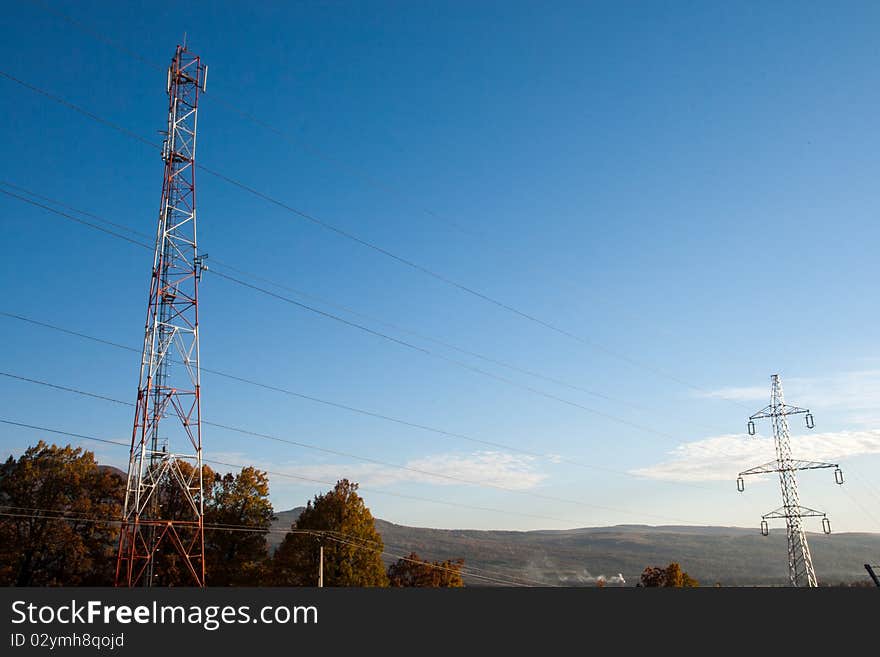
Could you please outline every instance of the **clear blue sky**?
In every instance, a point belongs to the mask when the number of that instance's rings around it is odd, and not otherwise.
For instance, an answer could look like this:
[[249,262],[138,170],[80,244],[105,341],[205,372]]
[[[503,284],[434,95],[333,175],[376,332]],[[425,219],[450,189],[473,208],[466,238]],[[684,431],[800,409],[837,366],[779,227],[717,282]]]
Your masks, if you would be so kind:
[[[346,475],[360,482],[376,516],[422,526],[530,529],[626,523],[752,525],[780,503],[775,482],[752,482],[741,496],[733,486],[737,471],[773,457],[768,442],[742,436],[748,414],[768,403],[770,373],[781,372],[791,401],[813,409],[818,424],[812,438],[795,422],[795,455],[841,462],[849,478],[840,489],[827,471],[801,477],[802,504],[827,511],[836,530],[880,531],[880,488],[872,474],[880,464],[880,350],[877,345],[878,139],[877,3],[449,3],[52,3],[48,5],[152,64],[87,35],[36,2],[6,6],[0,39],[2,70],[152,139],[165,124],[164,68],[183,35],[211,69],[200,112],[198,160],[278,199],[595,343],[593,347],[567,338],[341,238],[205,174],[198,179],[200,247],[211,256],[374,317],[611,397],[614,402],[463,356],[367,320],[356,320],[526,385],[665,434],[647,432],[432,358],[205,275],[201,293],[202,364],[315,396],[510,446],[639,475],[588,469],[549,458],[535,459],[204,376],[204,418],[372,458],[520,489],[522,494],[442,481],[207,428],[206,455],[331,481]],[[146,252],[1,194],[3,310],[136,347],[141,342],[150,260]],[[2,179],[145,232],[155,231],[162,163],[151,149],[0,77]],[[138,356],[0,317],[2,370],[131,401],[136,395]],[[130,409],[0,377],[0,417],[120,441],[130,436]],[[299,505],[325,487],[272,478],[272,497],[278,509]],[[2,425],[0,452],[17,454],[44,434]],[[500,513],[389,496],[379,490],[507,511]],[[228,110],[229,102],[288,135],[286,140]],[[123,465],[126,451],[87,443],[105,461]],[[542,495],[582,501],[582,505],[549,501]]]

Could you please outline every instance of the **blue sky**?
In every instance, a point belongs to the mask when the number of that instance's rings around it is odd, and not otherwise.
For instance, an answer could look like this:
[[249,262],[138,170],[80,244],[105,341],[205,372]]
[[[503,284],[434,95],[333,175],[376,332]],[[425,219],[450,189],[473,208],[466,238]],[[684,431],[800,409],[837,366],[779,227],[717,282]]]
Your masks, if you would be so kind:
[[[533,529],[626,523],[752,525],[781,502],[772,479],[735,492],[736,472],[773,457],[769,441],[744,438],[745,418],[768,402],[770,373],[781,372],[790,401],[813,409],[818,426],[811,435],[794,423],[794,454],[842,462],[847,485],[835,487],[830,472],[809,472],[801,480],[802,503],[829,512],[835,530],[880,531],[880,487],[871,475],[880,463],[880,357],[876,337],[878,130],[876,3],[772,3],[426,3],[50,3],[80,23],[75,27],[37,1],[7,7],[0,40],[3,70],[153,140],[165,123],[164,69],[183,35],[211,69],[199,116],[198,161],[401,256],[584,338],[575,341],[337,236],[206,174],[198,178],[200,244],[211,256],[317,297],[387,322],[609,397],[614,401],[474,359],[363,318],[354,320],[514,381],[505,383],[310,314],[206,274],[201,291],[202,364],[332,401],[544,455],[540,458],[427,432],[204,375],[204,418],[319,446],[489,484],[468,485],[206,428],[206,456],[333,482],[344,475],[359,481],[376,516],[422,526]],[[131,346],[141,343],[150,261],[149,253],[1,194],[3,310]],[[149,234],[154,230],[163,165],[151,149],[1,77],[3,180]],[[131,401],[136,395],[138,356],[0,316],[2,371]],[[0,415],[6,419],[117,440],[130,436],[130,409],[0,377]],[[278,509],[299,505],[327,486],[274,477],[271,495]],[[0,452],[16,454],[43,434],[7,425],[0,429]],[[89,444],[105,462],[124,464],[125,450]],[[230,103],[284,134],[283,138],[229,110]],[[546,393],[594,409],[604,416],[549,398]]]

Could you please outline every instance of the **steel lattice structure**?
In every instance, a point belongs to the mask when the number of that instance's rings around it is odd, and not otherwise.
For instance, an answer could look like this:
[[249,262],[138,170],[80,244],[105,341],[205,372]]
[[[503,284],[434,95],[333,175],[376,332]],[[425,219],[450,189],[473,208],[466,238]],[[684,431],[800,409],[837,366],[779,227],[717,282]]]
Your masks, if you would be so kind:
[[151,278],[143,348],[115,580],[117,587],[171,583],[170,572],[174,568],[178,582],[184,579],[200,587],[205,584],[201,426],[198,303],[198,287],[204,259],[197,251],[195,165],[198,99],[204,90],[207,72],[199,57],[178,46],[168,71],[166,88],[169,100],[167,131],[163,147],[164,175]]
[[755,435],[755,419],[770,418],[772,426],[776,456],[775,460],[739,473],[736,486],[741,493],[744,489],[743,476],[778,472],[783,503],[781,507],[762,516],[761,527],[762,534],[769,535],[768,520],[784,518],[786,522],[788,551],[789,581],[792,586],[816,587],[818,584],[802,521],[806,517],[821,517],[823,531],[830,534],[830,524],[825,513],[800,505],[796,472],[800,470],[835,468],[835,482],[843,484],[842,472],[837,464],[792,459],[790,433],[787,416],[804,413],[808,429],[814,427],[813,417],[809,410],[785,404],[781,379],[777,373],[771,376],[771,403],[750,417],[748,423],[749,435]]

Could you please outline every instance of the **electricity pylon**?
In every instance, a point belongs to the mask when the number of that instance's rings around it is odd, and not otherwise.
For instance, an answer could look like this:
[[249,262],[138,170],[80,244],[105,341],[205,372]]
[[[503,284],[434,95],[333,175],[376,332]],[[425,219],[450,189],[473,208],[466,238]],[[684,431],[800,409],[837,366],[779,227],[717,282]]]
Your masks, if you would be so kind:
[[814,425],[813,417],[809,410],[785,404],[781,379],[777,373],[771,376],[771,403],[748,418],[748,433],[755,436],[755,419],[771,418],[776,454],[776,460],[741,472],[737,479],[737,488],[741,493],[744,489],[743,476],[778,472],[782,496],[783,506],[761,517],[761,531],[764,536],[769,535],[768,519],[784,518],[786,522],[789,570],[789,578],[791,586],[812,587],[818,586],[817,580],[802,521],[806,517],[821,517],[823,532],[830,533],[830,523],[825,513],[800,505],[796,475],[796,471],[827,468],[835,468],[835,482],[843,484],[843,476],[838,464],[793,459],[791,455],[790,434],[787,416],[804,413],[807,427],[812,429]]
[[[169,100],[167,131],[163,147],[164,175],[150,286],[141,365],[115,578],[117,587],[172,583],[172,568],[197,587],[205,585],[202,460],[198,304],[198,288],[204,257],[198,254],[196,236],[195,160],[198,98],[205,87],[207,68],[183,46],[178,45],[167,75],[166,89]],[[157,561],[165,557],[169,563],[165,572],[157,569]]]

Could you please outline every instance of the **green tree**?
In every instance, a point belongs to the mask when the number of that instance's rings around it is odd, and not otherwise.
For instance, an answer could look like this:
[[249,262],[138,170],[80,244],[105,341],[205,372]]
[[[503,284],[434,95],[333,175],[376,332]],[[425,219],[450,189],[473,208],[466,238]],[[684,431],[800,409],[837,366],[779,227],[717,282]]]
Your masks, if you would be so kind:
[[343,478],[327,493],[315,496],[314,501],[310,501],[275,553],[272,565],[272,579],[277,585],[300,586],[316,586],[319,564],[319,544],[324,547],[324,584],[328,586],[387,586],[387,576],[381,557],[384,546],[381,536],[376,529],[373,517],[363,500],[357,493],[358,485]]
[[640,579],[640,586],[645,587],[665,587],[686,588],[699,587],[699,582],[683,571],[678,563],[674,562],[665,567],[649,567],[644,570]]
[[444,587],[464,587],[461,571],[464,564],[464,559],[448,560],[437,562],[424,561],[413,551],[408,557],[399,560],[388,567],[388,575],[389,585],[393,587],[427,587],[431,588]]
[[98,465],[92,452],[70,446],[60,447],[41,442],[29,448],[16,460],[10,457],[0,468],[0,512],[11,515],[0,516],[0,584],[22,586],[89,585],[112,585],[114,577],[118,527],[113,521],[119,518],[125,482],[119,474]]
[[[206,495],[205,523],[209,526],[214,525],[231,526],[228,531],[209,527],[205,532],[207,583],[212,586],[224,586],[259,585],[263,579],[268,557],[267,533],[273,519],[273,509],[269,499],[269,481],[266,473],[253,467],[245,467],[236,475],[229,473],[223,476],[215,474]],[[264,532],[238,531],[246,528],[262,529]]]

